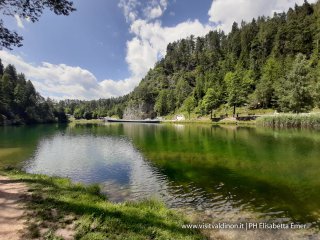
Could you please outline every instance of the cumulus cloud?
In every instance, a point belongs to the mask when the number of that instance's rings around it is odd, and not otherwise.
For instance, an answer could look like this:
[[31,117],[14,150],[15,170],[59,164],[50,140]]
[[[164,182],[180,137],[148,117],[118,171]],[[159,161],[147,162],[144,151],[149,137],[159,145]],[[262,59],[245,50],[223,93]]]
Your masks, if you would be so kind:
[[24,28],[24,25],[21,18],[17,15],[15,14],[14,16],[18,27],[20,28]]
[[146,9],[145,14],[148,19],[154,19],[159,17],[162,16],[163,12],[163,11],[160,6],[158,6],[151,8],[151,7]]
[[151,0],[143,2],[144,1],[132,0],[120,0],[119,4],[118,5],[123,11],[125,17],[128,23],[131,23],[140,18],[141,18],[143,15],[144,19],[151,20],[158,18],[162,16],[166,9],[168,4],[168,0]]
[[[88,70],[63,64],[57,65],[45,62],[37,66],[27,62],[20,56],[4,51],[0,51],[0,57],[5,64],[14,64],[19,72],[25,73],[27,77],[31,79],[38,91],[45,96],[60,99],[72,98],[85,99],[89,99],[106,98],[114,96],[120,96],[129,93],[139,82],[154,65],[158,61],[160,57],[165,55],[167,44],[182,38],[185,38],[191,35],[199,36],[204,35],[212,28],[208,25],[203,25],[197,20],[189,20],[172,27],[164,27],[160,21],[150,21],[150,19],[136,19],[135,10],[130,8],[137,5],[134,0],[130,0],[130,3],[126,5],[126,16],[131,21],[129,31],[133,34],[133,38],[127,41],[127,51],[126,60],[132,76],[122,80],[118,80],[107,79],[100,81]],[[167,5],[166,0],[155,1],[164,9]]]
[[132,76],[125,79],[116,81],[117,80],[107,79],[100,81],[88,70],[63,64],[57,65],[45,62],[37,66],[27,62],[20,56],[14,55],[5,51],[0,51],[0,56],[6,65],[10,63],[15,65],[19,71],[25,73],[27,77],[32,80],[37,90],[45,96],[56,98],[72,98],[85,99],[106,98],[114,96],[120,96],[130,92],[154,65],[166,52],[166,48],[168,43],[187,37],[191,35],[200,36],[205,35],[212,28],[208,25],[203,24],[196,20],[189,20],[172,27],[163,27],[161,21],[157,20],[164,12],[167,8],[168,0],[151,0],[143,4],[137,0],[121,0],[119,6],[122,10],[127,21],[130,25],[129,30],[133,35],[132,39],[128,40],[126,45],[127,49],[126,60]]
[[126,61],[134,79],[144,77],[148,70],[153,67],[158,60],[165,55],[167,44],[174,41],[187,37],[191,35],[200,36],[204,35],[209,32],[212,28],[209,24],[203,24],[196,20],[188,20],[172,27],[164,27],[159,19],[165,12],[168,6],[168,0],[153,0],[142,2],[144,1],[128,0],[121,0],[119,6],[122,10],[130,26],[130,31],[133,35],[132,39],[127,41],[127,50]]
[[18,72],[22,72],[30,79],[31,79],[36,88],[42,95],[58,99],[71,99],[75,98],[80,99],[88,99],[106,98],[116,96],[120,96],[130,92],[138,83],[139,79],[132,77],[124,80],[116,81],[109,79],[98,81],[94,74],[87,70],[79,67],[75,67],[62,64],[57,65],[45,62],[37,66],[27,62],[22,57],[17,56],[5,51],[0,51],[0,57],[5,65],[12,64],[16,66]]
[[167,0],[162,0],[158,1],[156,0],[152,0],[154,1],[150,1],[146,7],[145,7],[143,11],[145,16],[147,20],[150,20],[155,19],[161,17],[167,8],[168,2],[167,4]]
[[143,77],[147,72],[159,60],[158,57],[163,57],[166,52],[166,48],[168,43],[193,35],[198,36],[202,36],[208,33],[212,28],[211,26],[202,24],[198,20],[190,21],[190,20],[179,24],[173,27],[163,27],[160,21],[150,22],[140,19],[135,21],[131,25],[130,30],[135,36],[133,39],[127,42],[127,53],[126,60],[133,75],[139,77]]
[[[295,3],[299,5],[303,4],[304,0],[213,0],[211,7],[208,13],[209,15],[209,21],[216,23],[222,29],[228,33],[231,29],[233,22],[237,22],[239,23],[243,20],[248,22],[255,18],[262,15],[267,16],[272,16],[276,12],[280,12],[287,11],[290,7],[294,7]],[[316,0],[309,0],[309,4],[318,1]]]
[[117,5],[121,8],[122,8],[124,15],[128,23],[129,22],[134,21],[138,16],[138,9],[137,7],[141,4],[137,1],[139,0],[120,0],[119,4]]
[[[89,71],[79,67],[69,66],[62,64],[57,65],[44,62],[37,66],[33,64],[26,62],[22,57],[14,55],[5,51],[0,51],[0,56],[5,64],[11,63],[15,65],[19,71],[24,72],[27,77],[31,79],[39,92],[45,96],[57,98],[72,98],[87,99],[106,98],[114,96],[120,96],[130,92],[137,86],[139,82],[158,60],[165,55],[167,44],[174,41],[187,37],[191,35],[198,36],[202,36],[206,34],[216,26],[228,32],[231,28],[233,22],[250,21],[255,17],[262,15],[271,16],[274,12],[285,11],[290,7],[293,7],[295,3],[302,4],[304,0],[213,0],[209,13],[208,23],[204,24],[197,20],[188,20],[171,27],[165,27],[159,19],[167,9],[168,5],[168,0],[152,0],[148,1],[130,0],[120,0],[119,4],[129,25],[129,31],[133,36],[126,44],[127,51],[126,60],[131,73],[130,77],[119,81],[108,79],[100,81]],[[314,2],[317,0],[311,0],[308,2]]]

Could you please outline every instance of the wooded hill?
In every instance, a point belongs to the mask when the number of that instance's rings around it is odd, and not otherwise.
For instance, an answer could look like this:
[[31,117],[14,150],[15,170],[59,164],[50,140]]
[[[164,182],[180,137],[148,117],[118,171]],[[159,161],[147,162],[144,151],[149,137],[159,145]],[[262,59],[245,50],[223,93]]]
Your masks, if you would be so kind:
[[[166,56],[155,64],[154,68],[150,70],[133,92],[123,97],[89,101],[71,100],[61,101],[58,106],[78,118],[92,118],[116,115],[127,118],[134,118],[163,116],[184,111],[196,113],[200,116],[205,115],[216,109],[234,108],[244,106],[248,109],[273,109],[283,112],[307,112],[320,105],[320,55],[319,51],[320,27],[320,2],[311,5],[306,1],[302,6],[296,6],[285,13],[275,13],[273,17],[259,17],[250,22],[234,23],[231,32],[227,34],[219,30],[209,32],[206,36],[197,38],[193,36],[168,44]],[[2,77],[1,114],[9,118],[21,118],[30,121],[47,121],[46,117],[53,120],[54,110],[44,111],[52,108],[50,101],[46,101],[36,93],[31,83],[25,81],[23,75],[14,76],[7,67]],[[33,93],[25,95],[24,100],[18,100],[19,92],[22,85],[24,90],[29,89]],[[11,90],[6,90],[8,79],[14,79],[8,86]],[[30,96],[28,102],[26,96]]]
[[67,120],[64,109],[60,108],[49,99],[45,99],[38,93],[36,91],[31,81],[25,78],[24,74],[17,74],[15,67],[10,64],[4,68],[0,60],[0,125],[7,124],[39,123],[56,122],[62,122]]
[[[286,13],[275,13],[273,17],[259,17],[250,22],[234,23],[231,31],[228,35],[219,30],[209,32],[206,36],[197,38],[193,36],[168,44],[166,56],[155,65],[129,96],[117,99],[109,107],[105,107],[97,101],[82,102],[74,107],[75,111],[92,112],[97,116],[117,114],[121,117],[128,109],[137,109],[146,104],[144,110],[151,116],[162,116],[181,111],[193,111],[200,115],[208,114],[212,110],[226,106],[233,107],[246,106],[251,109],[270,108],[283,112],[306,112],[320,105],[320,65],[319,61],[320,17],[320,2],[311,5],[307,1],[301,6],[297,6]],[[92,107],[98,103],[99,107]]]
[[199,113],[205,114],[223,104],[231,106],[242,106],[246,104],[252,108],[273,108],[285,112],[301,112],[311,110],[314,106],[319,104],[320,88],[319,42],[320,32],[320,3],[312,5],[306,2],[301,6],[297,6],[286,13],[275,14],[273,18],[260,17],[249,23],[233,24],[231,32],[227,35],[222,31],[213,31],[203,37],[183,39],[167,45],[167,54],[147,75],[131,95],[131,101],[144,101],[154,104],[154,110],[160,115],[166,115],[182,107],[188,110],[197,107]]

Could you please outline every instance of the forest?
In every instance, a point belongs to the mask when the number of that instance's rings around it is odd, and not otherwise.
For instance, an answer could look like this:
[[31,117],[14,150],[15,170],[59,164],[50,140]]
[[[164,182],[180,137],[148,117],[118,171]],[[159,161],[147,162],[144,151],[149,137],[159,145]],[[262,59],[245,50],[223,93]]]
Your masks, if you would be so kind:
[[0,125],[7,124],[22,124],[39,123],[62,122],[68,121],[63,108],[59,107],[54,101],[43,97],[36,91],[31,81],[26,79],[25,75],[21,73],[17,74],[15,67],[10,64],[4,68],[0,58]]
[[[275,13],[273,17],[266,17],[262,16],[249,22],[234,23],[231,32],[227,34],[220,30],[211,31],[203,37],[191,37],[168,44],[166,54],[147,74],[136,88],[129,94],[121,97],[88,101],[74,100],[65,100],[55,104],[49,100],[45,100],[35,92],[31,82],[25,80],[22,74],[16,76],[12,71],[12,66],[7,66],[2,73],[1,88],[3,98],[1,104],[1,114],[10,119],[24,119],[28,121],[45,121],[54,119],[59,109],[78,118],[84,118],[88,119],[109,116],[117,116],[122,118],[128,110],[140,108],[151,117],[169,115],[183,111],[195,113],[199,116],[207,115],[216,109],[231,108],[235,115],[237,107],[245,107],[249,109],[272,109],[281,112],[289,112],[293,113],[308,112],[320,105],[320,66],[319,44],[320,34],[320,2],[309,4],[306,0],[303,5],[290,8],[287,13]],[[24,95],[19,92],[30,91]],[[25,96],[29,96],[28,102]]]
[[61,103],[72,114],[84,115],[88,111],[93,117],[117,115],[121,118],[125,109],[137,107],[142,104],[151,105],[150,115],[163,116],[181,111],[195,112],[199,115],[205,115],[222,106],[232,107],[236,112],[236,107],[246,106],[250,109],[272,109],[282,112],[308,112],[320,105],[320,64],[319,60],[320,18],[320,2],[309,4],[306,0],[302,6],[296,5],[294,9],[289,9],[287,13],[275,13],[273,17],[266,17],[262,16],[249,22],[234,23],[231,32],[227,34],[220,30],[212,31],[203,37],[191,37],[168,44],[166,56],[158,62],[147,74],[137,87],[127,96],[114,99],[82,102],[69,100]]

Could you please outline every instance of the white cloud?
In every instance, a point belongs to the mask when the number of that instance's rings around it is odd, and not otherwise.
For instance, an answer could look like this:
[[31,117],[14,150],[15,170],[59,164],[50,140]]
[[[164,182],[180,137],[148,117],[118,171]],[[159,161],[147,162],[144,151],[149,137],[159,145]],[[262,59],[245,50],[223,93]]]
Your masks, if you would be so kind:
[[184,38],[191,36],[189,35],[201,36],[205,35],[212,29],[211,26],[202,24],[197,20],[184,22],[172,27],[163,27],[160,21],[150,22],[140,19],[132,22],[130,30],[135,36],[133,39],[127,42],[127,53],[126,60],[133,75],[133,76],[142,77],[146,74],[149,69],[152,68],[157,61],[159,56],[164,56],[166,52],[166,48],[168,43]]
[[[96,78],[90,71],[77,67],[68,66],[64,64],[57,65],[44,62],[40,65],[36,66],[27,62],[21,57],[4,51],[0,51],[0,56],[5,64],[9,63],[14,64],[19,72],[25,73],[27,77],[31,79],[38,91],[45,96],[56,98],[70,98],[87,99],[106,98],[114,96],[120,96],[130,92],[154,65],[159,60],[159,56],[164,56],[166,52],[166,48],[168,43],[187,37],[191,35],[200,36],[207,34],[212,27],[201,23],[197,20],[189,20],[172,27],[163,27],[161,21],[155,19],[161,16],[167,7],[168,0],[155,0],[149,1],[140,14],[146,18],[140,20],[139,15],[138,7],[142,4],[136,0],[121,0],[118,7],[122,8],[127,21],[130,23],[130,31],[133,35],[132,39],[127,41],[127,51],[126,60],[131,73],[131,76],[123,80],[117,81],[110,79],[99,81]],[[152,10],[145,15],[147,9]]]
[[141,4],[139,4],[138,0],[120,0],[119,4],[117,5],[121,8],[122,8],[124,15],[128,23],[129,22],[134,21],[138,16],[138,12],[137,7]]
[[136,79],[143,78],[150,68],[154,67],[154,64],[159,60],[159,56],[164,56],[166,52],[166,48],[168,43],[187,37],[191,35],[200,36],[207,34],[212,28],[210,25],[200,23],[198,20],[189,20],[172,27],[163,27],[161,21],[156,20],[163,15],[168,6],[168,0],[151,0],[146,2],[134,0],[121,0],[119,6],[123,11],[128,23],[130,23],[130,31],[133,35],[132,39],[127,41],[127,51],[126,60],[132,74],[132,78]]
[[134,77],[118,81],[111,80],[107,79],[99,82],[93,74],[88,70],[63,64],[56,65],[44,62],[41,65],[37,66],[27,62],[21,57],[17,56],[5,51],[0,51],[0,57],[5,65],[12,64],[16,66],[18,72],[22,72],[26,75],[28,79],[31,79],[37,90],[43,95],[47,97],[51,97],[57,99],[75,98],[80,99],[89,99],[106,98],[116,96],[120,96],[129,93],[138,83],[139,79],[135,78]]
[[145,14],[148,19],[154,19],[159,17],[162,16],[163,12],[163,11],[159,5],[158,6],[151,8],[152,7],[145,9]]
[[125,17],[128,23],[131,23],[138,19],[142,16],[144,16],[144,18],[148,20],[152,20],[161,17],[167,8],[168,2],[168,0],[151,0],[143,2],[144,1],[134,0],[120,0],[119,4],[118,5],[123,11]]
[[155,0],[148,2],[148,5],[144,8],[143,13],[144,11],[144,15],[148,21],[149,20],[155,19],[161,17],[167,8],[168,3],[167,0]]
[[22,20],[19,16],[15,14],[14,16],[18,27],[20,28],[24,28],[24,26]]
[[[166,52],[166,48],[168,43],[193,35],[198,36],[203,36],[213,29],[212,22],[216,25],[228,32],[231,28],[233,22],[250,21],[255,17],[263,15],[271,16],[274,12],[285,11],[290,7],[293,7],[295,3],[302,4],[304,0],[213,0],[209,13],[208,24],[203,24],[196,20],[189,20],[172,27],[164,27],[159,19],[167,9],[168,4],[168,0],[152,0],[144,2],[136,0],[120,0],[119,6],[123,11],[127,21],[130,25],[130,31],[133,36],[131,40],[128,40],[126,45],[127,49],[126,61],[131,72],[131,76],[125,79],[118,81],[108,79],[100,81],[88,70],[63,64],[56,65],[44,62],[40,65],[36,66],[25,61],[22,57],[14,55],[5,51],[0,51],[0,56],[5,64],[11,63],[15,65],[19,71],[24,72],[27,77],[31,79],[39,92],[45,96],[57,98],[75,98],[86,99],[107,98],[113,96],[119,96],[130,92],[153,66],[159,60],[159,56],[164,56]],[[311,0],[308,2],[314,2],[317,0]]]
[[[246,21],[250,21],[254,18],[256,18],[263,15],[268,16],[272,16],[274,12],[278,12],[287,11],[290,7],[294,7],[296,3],[299,5],[303,4],[304,0],[213,0],[211,7],[208,13],[210,18],[208,19],[212,22],[219,24],[220,28],[227,32],[229,32],[234,21],[235,22],[241,23],[242,20]],[[318,1],[316,0],[309,0],[309,4]]]

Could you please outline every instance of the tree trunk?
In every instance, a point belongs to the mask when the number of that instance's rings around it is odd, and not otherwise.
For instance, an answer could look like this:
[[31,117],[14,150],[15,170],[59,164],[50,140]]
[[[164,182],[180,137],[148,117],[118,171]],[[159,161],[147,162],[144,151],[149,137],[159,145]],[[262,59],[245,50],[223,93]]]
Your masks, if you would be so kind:
[[233,117],[235,117],[236,109],[236,105],[234,105],[233,112]]

